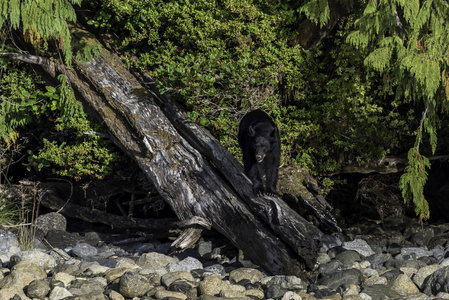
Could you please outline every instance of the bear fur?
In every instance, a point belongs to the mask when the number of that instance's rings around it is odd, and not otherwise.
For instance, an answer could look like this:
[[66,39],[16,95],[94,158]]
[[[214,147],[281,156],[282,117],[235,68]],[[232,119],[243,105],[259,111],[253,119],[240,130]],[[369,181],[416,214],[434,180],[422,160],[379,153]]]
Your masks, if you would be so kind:
[[[246,174],[252,182],[254,193],[259,196],[264,194],[271,196],[277,195],[276,189],[278,178],[278,170],[280,163],[280,153],[281,145],[279,131],[272,119],[268,114],[261,110],[257,109],[246,114],[242,119],[239,125],[238,140],[243,153],[243,161]],[[264,174],[266,178],[265,186],[263,180]]]

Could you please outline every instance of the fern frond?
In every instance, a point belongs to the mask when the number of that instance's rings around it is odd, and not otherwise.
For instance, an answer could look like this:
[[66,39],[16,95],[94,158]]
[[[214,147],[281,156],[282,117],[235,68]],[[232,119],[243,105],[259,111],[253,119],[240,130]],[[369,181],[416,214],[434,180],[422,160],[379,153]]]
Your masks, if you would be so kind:
[[321,27],[325,26],[329,20],[330,16],[330,11],[328,3],[328,0],[310,0],[309,2],[304,5],[300,8],[300,12],[305,14],[308,19],[309,19]]
[[401,176],[399,184],[405,204],[412,202],[415,206],[415,213],[419,216],[420,220],[429,219],[429,208],[428,203],[424,196],[424,186],[427,180],[428,174],[426,170],[430,168],[430,161],[419,153],[416,147],[414,147],[408,151],[408,158],[409,164],[406,168],[404,174]]

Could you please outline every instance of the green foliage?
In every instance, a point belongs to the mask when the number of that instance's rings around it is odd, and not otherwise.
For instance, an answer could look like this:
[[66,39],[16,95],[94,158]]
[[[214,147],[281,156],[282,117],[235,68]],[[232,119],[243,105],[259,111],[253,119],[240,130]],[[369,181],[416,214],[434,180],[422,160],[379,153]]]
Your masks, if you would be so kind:
[[26,40],[32,44],[38,49],[43,46],[45,50],[48,45],[48,41],[54,39],[59,41],[58,48],[63,51],[65,62],[67,65],[71,65],[72,54],[71,37],[68,26],[68,22],[76,22],[76,16],[75,11],[72,5],[80,5],[82,0],[48,0],[32,1],[0,0],[0,28],[6,25],[14,29],[22,29]]
[[34,73],[30,73],[24,68],[22,64],[1,59],[0,62],[2,70],[2,83],[0,86],[0,138],[9,144],[14,142],[18,136],[17,129],[32,123],[34,119],[42,117],[49,107],[56,104],[58,97],[56,90],[52,87],[48,87],[43,90],[41,89],[43,84],[42,80]]
[[428,162],[419,152],[423,130],[428,133],[432,154],[436,151],[437,142],[438,114],[440,108],[447,110],[447,102],[449,95],[447,87],[448,55],[449,33],[447,29],[448,23],[449,5],[446,1],[436,0],[391,1],[381,0],[379,1],[369,1],[363,15],[356,23],[357,29],[348,36],[348,41],[358,48],[364,49],[369,52],[365,60],[365,65],[382,73],[386,73],[395,81],[396,99],[405,99],[425,107],[424,118],[416,131],[416,138],[415,147],[409,151],[409,166],[401,179],[401,186],[405,201],[412,199],[418,214],[422,219],[428,217],[428,206],[423,195],[423,191],[427,176],[425,169],[429,167]]
[[43,81],[34,72],[30,72],[23,64],[2,60],[3,68],[0,90],[0,137],[10,145],[15,143],[20,134],[27,135],[23,131],[27,128],[33,128],[33,133],[38,139],[37,151],[28,150],[28,162],[26,166],[29,171],[49,171],[56,175],[69,177],[75,180],[102,178],[112,172],[112,168],[118,163],[119,155],[114,151],[110,142],[98,136],[83,134],[89,131],[101,131],[98,125],[91,121],[84,112],[80,102],[76,100],[64,75],[58,77],[61,84],[57,87],[45,86]]
[[[262,108],[273,116],[281,131],[283,158],[284,162],[307,168],[317,175],[337,171],[341,162],[350,160],[362,162],[379,157],[400,146],[399,136],[409,136],[413,112],[409,107],[405,114],[398,110],[405,102],[402,98],[395,99],[390,89],[379,88],[383,81],[395,85],[388,76],[381,77],[376,72],[366,71],[363,65],[367,52],[361,48],[357,50],[345,41],[347,32],[354,29],[354,17],[345,18],[333,40],[328,40],[318,49],[305,50],[293,42],[297,37],[296,26],[301,13],[322,25],[329,19],[328,1],[304,1],[305,5],[299,8],[275,2],[222,0],[224,1],[179,1],[175,2],[155,1],[122,1],[102,0],[102,8],[89,23],[103,30],[112,31],[120,37],[124,59],[129,65],[149,70],[163,92],[169,93],[187,107],[189,120],[206,127],[236,156],[241,155],[236,139],[238,121],[249,109]],[[384,70],[389,69],[384,62]]]
[[311,20],[315,23],[320,25],[320,27],[322,27],[326,25],[329,20],[330,16],[330,11],[328,3],[328,0],[311,0],[307,2],[300,8],[300,12],[305,14],[307,18]]
[[57,175],[71,178],[75,180],[101,179],[110,174],[119,161],[119,157],[118,153],[112,150],[110,142],[99,136],[85,134],[94,130],[101,130],[83,114],[63,120],[62,118],[57,119],[56,130],[60,132],[50,138],[42,138],[43,145],[35,154],[29,149],[28,163],[26,165],[28,171],[34,170],[41,171],[46,169],[50,169],[52,173]]
[[430,168],[430,163],[428,159],[420,154],[415,147],[409,150],[408,156],[409,164],[406,168],[404,174],[401,178],[399,184],[405,202],[408,203],[413,202],[415,206],[415,212],[421,221],[429,218],[429,205],[423,194],[422,187],[426,184],[428,174],[426,169]]

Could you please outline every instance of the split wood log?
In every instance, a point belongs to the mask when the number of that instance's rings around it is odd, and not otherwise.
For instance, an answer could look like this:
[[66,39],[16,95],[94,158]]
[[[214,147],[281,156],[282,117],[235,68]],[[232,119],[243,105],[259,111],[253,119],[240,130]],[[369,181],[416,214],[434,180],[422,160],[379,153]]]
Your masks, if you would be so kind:
[[[206,131],[184,121],[180,116],[181,112],[177,110],[161,96],[154,92],[150,93],[122,63],[117,55],[102,48],[100,55],[89,62],[75,62],[74,69],[67,70],[59,62],[53,62],[41,57],[26,56],[27,60],[43,66],[45,71],[51,76],[61,72],[67,76],[76,92],[88,103],[101,118],[108,129],[115,144],[136,161],[140,168],[154,184],[160,194],[171,207],[181,221],[200,220],[205,227],[210,224],[255,262],[274,274],[291,274],[303,277],[305,268],[314,268],[322,236],[321,231],[301,217],[277,197],[253,197],[251,184],[244,174],[241,165],[214,139]],[[95,39],[82,28],[76,26],[71,32],[79,39]],[[14,59],[21,59],[16,54]]]

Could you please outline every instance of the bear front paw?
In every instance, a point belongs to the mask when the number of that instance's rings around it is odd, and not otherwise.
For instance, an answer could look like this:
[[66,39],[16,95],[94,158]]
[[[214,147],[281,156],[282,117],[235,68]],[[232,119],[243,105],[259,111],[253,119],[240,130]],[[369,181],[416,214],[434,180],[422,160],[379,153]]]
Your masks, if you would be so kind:
[[277,197],[278,195],[278,193],[274,192],[267,192],[263,194],[266,196],[273,197]]
[[264,194],[264,189],[262,188],[254,188],[253,191],[256,196],[260,197],[264,195],[265,193]]

